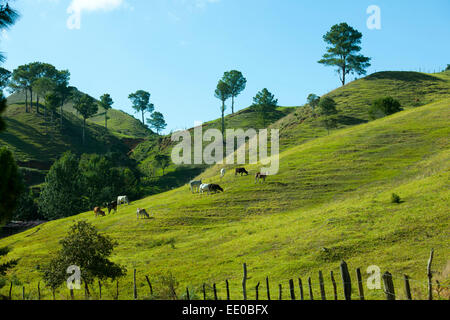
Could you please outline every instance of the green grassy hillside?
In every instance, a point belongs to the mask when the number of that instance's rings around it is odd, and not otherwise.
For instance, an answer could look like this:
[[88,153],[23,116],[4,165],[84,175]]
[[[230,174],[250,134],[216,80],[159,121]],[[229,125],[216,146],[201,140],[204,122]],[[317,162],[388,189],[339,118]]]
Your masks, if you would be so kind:
[[[284,297],[288,299],[288,280],[302,277],[304,284],[311,275],[315,296],[319,297],[318,270],[325,272],[327,296],[332,294],[329,272],[334,271],[338,278],[341,258],[348,262],[353,280],[356,267],[362,267],[364,279],[367,266],[376,265],[391,272],[400,298],[403,294],[403,274],[410,275],[414,298],[423,298],[426,291],[426,264],[430,248],[436,249],[433,270],[442,271],[449,263],[449,174],[450,98],[418,108],[413,108],[373,122],[335,131],[330,135],[286,149],[281,155],[279,174],[268,178],[265,184],[255,184],[252,176],[236,178],[230,171],[221,182],[218,173],[221,166],[214,166],[200,176],[208,182],[220,182],[226,193],[208,196],[190,193],[187,186],[141,200],[120,209],[118,214],[96,219],[92,212],[48,223],[14,236],[0,240],[0,246],[12,246],[11,258],[22,258],[13,275],[35,295],[39,274],[39,266],[47,262],[50,254],[58,249],[58,241],[64,237],[73,221],[87,220],[120,243],[112,260],[126,265],[130,273],[120,284],[121,298],[132,298],[132,269],[137,268],[140,297],[148,295],[144,276],[149,275],[153,280],[159,271],[171,271],[180,283],[179,294],[189,285],[193,296],[201,297],[201,285],[217,283],[220,298],[225,298],[224,281],[230,280],[232,298],[241,299],[242,263],[247,262],[249,270],[248,288],[253,288],[267,276],[271,278],[272,296],[277,296],[278,283],[283,285]],[[136,220],[136,207],[147,208],[156,218],[149,220]],[[383,299],[383,291],[369,291],[365,288],[368,299]],[[104,296],[111,298],[116,290],[113,284],[104,284]],[[404,202],[395,205],[390,202],[391,193],[398,193]],[[448,275],[435,273],[444,285],[449,285]],[[68,290],[61,290],[57,297],[66,299]],[[14,295],[19,298],[22,289],[15,286]],[[260,167],[248,166],[253,175]],[[342,287],[339,282],[339,295],[342,300]],[[254,300],[254,290],[250,290],[249,297]],[[76,292],[77,297],[82,298],[83,292]],[[356,285],[352,294],[356,299]],[[161,290],[156,284],[154,291]],[[49,290],[43,293],[49,297]]]
[[[450,97],[450,71],[433,74],[429,74],[414,72],[402,72],[379,72],[358,80],[352,82],[331,92],[326,95],[332,98],[336,101],[339,113],[338,128],[343,128],[367,122],[369,118],[368,110],[374,100],[385,97],[390,96],[400,101],[403,108],[408,109],[424,105]],[[284,149],[315,138],[327,135],[327,131],[315,119],[308,119],[304,120],[299,117],[299,109],[297,112],[290,114],[272,125],[273,128],[281,128],[281,148]]]
[[59,118],[52,124],[48,116],[46,121],[43,115],[37,115],[35,112],[31,113],[25,113],[23,105],[9,105],[3,117],[6,123],[7,127],[6,131],[0,133],[0,146],[5,146],[12,150],[16,160],[22,169],[27,185],[32,186],[41,184],[44,180],[47,171],[55,160],[59,158],[63,153],[69,150],[76,154],[91,153],[104,154],[110,152],[117,152],[121,154],[127,154],[129,147],[127,143],[101,126],[92,123],[87,126],[85,146],[82,143],[82,120],[68,112],[64,113],[64,124],[62,132],[59,128]]
[[[136,138],[144,138],[151,135],[151,131],[138,120],[132,116],[120,110],[112,109],[108,111],[108,129],[119,137]],[[8,104],[13,105],[17,104],[24,105],[25,101],[25,97],[23,93],[15,93],[8,97]],[[105,123],[104,109],[100,107],[97,115],[89,119],[87,121],[104,127]],[[64,105],[64,111],[77,116],[77,111],[73,108],[73,103],[70,101]]]

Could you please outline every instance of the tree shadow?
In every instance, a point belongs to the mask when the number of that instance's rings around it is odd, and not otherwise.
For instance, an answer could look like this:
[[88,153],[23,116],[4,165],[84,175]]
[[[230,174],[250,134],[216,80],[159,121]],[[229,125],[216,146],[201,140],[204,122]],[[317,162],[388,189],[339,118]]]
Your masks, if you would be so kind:
[[357,125],[362,124],[370,122],[367,120],[356,118],[351,116],[339,115],[338,122],[345,125]]
[[422,73],[417,72],[399,71],[388,71],[384,72],[380,72],[369,75],[364,79],[369,80],[379,80],[383,79],[403,81],[411,82],[422,81],[438,81],[443,82],[444,80],[434,76]]

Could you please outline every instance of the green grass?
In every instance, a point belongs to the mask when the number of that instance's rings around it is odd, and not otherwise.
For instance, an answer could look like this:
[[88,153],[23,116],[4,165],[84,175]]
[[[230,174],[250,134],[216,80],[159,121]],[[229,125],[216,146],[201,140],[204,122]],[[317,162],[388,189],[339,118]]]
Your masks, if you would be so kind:
[[[270,277],[273,297],[277,297],[278,282],[284,285],[284,298],[288,299],[288,280],[302,277],[304,285],[311,275],[315,296],[319,298],[318,271],[324,271],[327,295],[331,297],[330,270],[339,278],[339,264],[342,258],[349,264],[351,275],[355,280],[355,269],[361,266],[364,278],[367,266],[375,265],[394,274],[394,281],[399,298],[403,298],[403,274],[410,275],[414,299],[424,298],[426,290],[426,265],[430,249],[435,248],[434,271],[442,271],[449,262],[449,175],[450,98],[418,108],[413,108],[373,122],[339,130],[326,136],[285,149],[281,154],[279,174],[269,178],[265,184],[254,185],[253,176],[237,178],[230,172],[220,182],[218,165],[210,168],[200,176],[209,182],[218,182],[225,188],[225,193],[211,196],[192,195],[186,186],[141,200],[119,209],[119,213],[105,218],[95,218],[92,212],[48,223],[14,236],[0,240],[0,246],[12,246],[11,258],[21,258],[19,265],[10,275],[15,275],[34,297],[40,276],[37,267],[49,261],[50,254],[59,248],[58,241],[62,239],[75,221],[87,220],[119,242],[112,260],[127,266],[129,273],[120,283],[121,299],[132,298],[132,269],[137,268],[139,297],[148,296],[144,275],[149,275],[152,280],[158,272],[171,271],[180,283],[179,294],[189,286],[199,298],[201,285],[217,283],[220,297],[225,298],[224,281],[229,279],[232,298],[241,299],[242,264],[247,262],[249,270],[249,298],[254,299],[254,288],[257,282],[263,283],[266,276]],[[136,221],[136,207],[149,208],[155,219]],[[368,299],[384,299],[383,291],[369,291],[365,288]],[[109,284],[104,287],[104,297],[111,298],[116,287]],[[399,205],[391,203],[392,192],[398,194],[405,201]],[[68,290],[60,290],[58,298],[67,299]],[[19,298],[22,290],[15,286],[14,297]],[[248,166],[253,175],[260,167]],[[76,292],[77,298],[83,298],[83,292]],[[3,288],[0,293],[7,294],[8,288]],[[448,286],[448,278],[440,281]],[[48,289],[42,293],[50,297]],[[342,287],[338,284],[342,300]],[[352,293],[356,297],[356,285]]]
[[[147,128],[138,120],[132,116],[120,110],[112,109],[108,111],[108,129],[119,138],[144,138],[151,135],[151,131]],[[97,115],[89,119],[88,118],[88,123],[96,124],[105,127],[105,118],[104,114],[105,110],[100,107]],[[25,97],[24,93],[15,93],[8,97],[8,104],[12,105],[17,104],[22,104],[24,109]],[[73,103],[70,101],[64,105],[64,111],[77,116],[77,112],[73,107]]]
[[[128,149],[122,141],[103,127],[92,124],[87,126],[86,135],[86,144],[82,145],[82,120],[68,112],[64,113],[64,123],[62,132],[57,125],[50,125],[49,115],[46,122],[43,115],[37,115],[35,112],[31,113],[25,113],[23,105],[13,105],[9,105],[4,115],[7,128],[4,132],[0,133],[0,146],[8,146],[13,152],[16,160],[24,162],[29,161],[36,161],[50,164],[58,158],[66,151],[70,150],[75,153],[79,154],[84,153],[105,153],[109,151],[118,151],[122,153],[127,153]],[[59,124],[59,117],[54,122]]]
[[[339,114],[338,129],[345,128],[370,121],[368,110],[375,99],[390,96],[400,101],[402,107],[407,110],[413,108],[421,106],[450,97],[450,71],[440,73],[432,74],[427,74],[415,72],[379,72],[358,80],[352,82],[331,92],[326,95],[332,98],[336,101]],[[327,135],[327,131],[315,120],[308,120],[301,123],[296,116],[295,112],[274,123],[271,127],[276,128],[280,128],[281,148],[285,149],[313,139]]]

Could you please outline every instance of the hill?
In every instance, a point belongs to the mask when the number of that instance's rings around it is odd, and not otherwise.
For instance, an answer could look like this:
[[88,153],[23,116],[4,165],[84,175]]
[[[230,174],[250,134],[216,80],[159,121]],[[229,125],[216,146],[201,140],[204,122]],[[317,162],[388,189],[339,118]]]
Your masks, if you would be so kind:
[[[120,110],[112,109],[108,111],[108,129],[119,137],[134,138],[145,138],[151,135],[152,132],[138,120],[132,116]],[[25,97],[23,93],[14,93],[7,98],[9,105],[24,105],[25,101]],[[104,109],[100,107],[97,115],[89,119],[88,118],[88,123],[93,123],[103,127],[105,123]],[[63,107],[64,111],[77,116],[77,112],[73,107],[73,103],[69,100]]]
[[[281,154],[279,175],[270,177],[265,184],[255,184],[253,177],[235,177],[230,171],[221,182],[218,173],[220,166],[210,168],[200,176],[210,182],[220,182],[226,193],[208,196],[192,195],[186,186],[138,201],[127,207],[120,208],[118,214],[99,219],[90,212],[66,219],[50,222],[20,234],[0,240],[0,246],[12,246],[11,258],[22,258],[14,275],[34,294],[39,279],[39,266],[50,260],[49,254],[59,248],[58,244],[74,221],[87,220],[120,243],[112,260],[126,265],[129,271],[127,279],[120,282],[121,298],[132,298],[132,269],[137,268],[140,297],[145,296],[147,291],[144,275],[148,274],[153,281],[158,271],[171,271],[180,283],[179,293],[189,286],[193,297],[201,298],[201,284],[217,284],[220,298],[225,298],[224,281],[230,280],[231,298],[241,298],[242,263],[247,262],[249,269],[248,288],[253,288],[269,275],[272,286],[272,296],[276,295],[278,284],[283,284],[284,298],[288,297],[288,279],[312,277],[314,294],[319,297],[318,271],[322,270],[326,278],[326,290],[329,297],[332,291],[328,275],[331,270],[339,276],[339,262],[344,258],[349,265],[353,279],[354,269],[361,266],[363,273],[368,266],[375,265],[393,274],[396,288],[403,287],[403,274],[410,275],[414,298],[424,297],[426,290],[426,263],[430,249],[435,248],[434,270],[441,271],[449,264],[448,234],[450,218],[448,214],[450,166],[449,138],[450,132],[450,98],[408,110],[379,120],[335,131],[329,136],[319,138],[285,149]],[[139,208],[149,208],[156,218],[148,220],[136,220],[135,211]],[[385,296],[381,290],[369,290],[365,289],[368,299],[381,299]],[[103,295],[110,298],[115,294],[115,284],[104,284]],[[398,193],[404,202],[395,205],[389,201],[392,193]],[[248,166],[252,175],[259,169],[259,165]],[[65,299],[68,293],[63,288],[57,295]],[[19,296],[21,291],[15,287],[14,295]],[[342,299],[342,288],[339,283],[339,297]],[[250,290],[250,299],[254,299],[254,291]],[[441,282],[448,285],[445,275]],[[80,298],[84,295],[77,291],[76,296]],[[46,290],[43,294],[48,297],[50,293]]]
[[[374,100],[389,96],[397,99],[406,110],[444,99],[450,97],[450,71],[432,74],[413,72],[388,71],[375,73],[364,78],[356,80],[325,95],[334,99],[337,104],[337,108],[339,112],[338,129],[349,127],[370,121],[368,111]],[[292,113],[273,124],[271,127],[280,129],[281,150],[313,139],[327,135],[327,131],[314,119],[306,119],[302,116],[300,107],[297,112]]]
[[23,171],[26,182],[29,186],[37,185],[43,182],[47,172],[55,160],[59,158],[63,153],[69,150],[76,154],[89,153],[105,154],[110,152],[114,153],[118,153],[126,156],[130,149],[129,142],[125,138],[120,138],[103,127],[92,123],[87,126],[87,137],[85,145],[82,144],[81,136],[82,134],[82,120],[69,112],[64,112],[64,123],[62,131],[57,124],[51,123],[50,118],[44,119],[44,115],[37,115],[35,112],[31,113],[25,113],[23,105],[19,104],[9,105],[3,117],[8,128],[0,134],[0,146],[6,146],[13,151],[16,160]]

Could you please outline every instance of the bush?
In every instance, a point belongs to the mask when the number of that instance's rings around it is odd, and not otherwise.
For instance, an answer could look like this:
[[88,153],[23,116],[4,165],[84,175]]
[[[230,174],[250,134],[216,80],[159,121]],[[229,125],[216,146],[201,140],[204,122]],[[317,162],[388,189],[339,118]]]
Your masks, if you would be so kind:
[[447,66],[445,70],[445,71],[449,71],[450,69],[450,64],[447,64]]
[[14,211],[16,209],[18,200],[24,188],[22,177],[20,176],[17,165],[11,152],[6,148],[0,148],[0,166],[1,170],[0,179],[0,226],[11,219]]
[[382,98],[375,100],[369,110],[369,115],[372,120],[378,119],[387,116],[394,114],[398,112],[403,111],[403,109],[401,106],[400,102],[391,97],[384,97],[386,98]]
[[398,195],[394,193],[391,196],[391,203],[394,203],[399,204],[403,201],[401,201],[401,197]]
[[22,194],[18,200],[18,204],[16,209],[13,215],[13,220],[18,221],[32,221],[44,219],[44,217],[38,213],[38,208],[37,204],[35,201],[35,197],[32,190],[26,189]]

